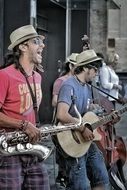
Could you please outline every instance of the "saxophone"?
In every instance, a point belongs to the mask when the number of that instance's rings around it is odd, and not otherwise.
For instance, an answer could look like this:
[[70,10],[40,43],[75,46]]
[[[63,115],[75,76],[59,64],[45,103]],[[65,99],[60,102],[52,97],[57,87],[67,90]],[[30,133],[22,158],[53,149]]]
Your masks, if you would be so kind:
[[26,154],[37,155],[40,160],[44,160],[48,158],[52,151],[53,150],[49,150],[46,146],[43,146],[41,142],[45,139],[52,135],[56,135],[58,133],[63,131],[76,129],[79,128],[82,122],[82,119],[75,105],[74,108],[79,118],[79,123],[77,124],[61,125],[59,126],[53,125],[46,127],[40,127],[41,137],[41,139],[39,143],[37,144],[33,144],[29,143],[29,139],[27,135],[21,131],[10,132],[0,131],[0,155],[6,156],[19,155]]

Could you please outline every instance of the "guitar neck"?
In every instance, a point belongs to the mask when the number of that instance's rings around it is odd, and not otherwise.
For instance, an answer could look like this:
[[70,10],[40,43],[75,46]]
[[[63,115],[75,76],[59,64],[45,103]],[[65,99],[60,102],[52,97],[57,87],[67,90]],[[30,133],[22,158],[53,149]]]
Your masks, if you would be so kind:
[[[93,130],[97,128],[97,127],[105,124],[113,120],[114,113],[112,113],[102,118],[98,121],[92,124],[91,126]],[[116,111],[118,116],[120,116],[125,112],[127,111],[127,106],[125,106],[127,105],[123,106],[120,110]]]
[[[59,125],[61,126],[57,125],[59,126],[54,125],[49,127],[49,126],[47,127],[43,127],[45,128],[41,129],[42,136],[53,135],[55,135],[60,132],[74,129],[79,128],[79,126],[75,124],[70,124],[66,125]],[[91,125],[91,126],[93,130],[97,128],[97,127],[105,124],[113,120],[113,117],[114,113],[112,113],[102,118],[98,121],[97,121],[92,124]],[[117,115],[119,116],[123,114],[123,113],[127,111],[127,107],[126,105],[124,106],[119,110],[117,111]]]

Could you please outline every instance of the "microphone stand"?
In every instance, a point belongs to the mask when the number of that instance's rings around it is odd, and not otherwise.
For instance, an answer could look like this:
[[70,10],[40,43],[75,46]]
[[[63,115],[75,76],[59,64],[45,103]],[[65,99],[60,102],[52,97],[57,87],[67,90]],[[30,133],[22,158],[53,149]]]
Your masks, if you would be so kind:
[[117,102],[121,104],[121,101],[113,96],[104,91],[98,87],[93,85],[94,84],[89,83],[90,86],[98,90],[99,91],[100,91],[110,97],[117,101]]

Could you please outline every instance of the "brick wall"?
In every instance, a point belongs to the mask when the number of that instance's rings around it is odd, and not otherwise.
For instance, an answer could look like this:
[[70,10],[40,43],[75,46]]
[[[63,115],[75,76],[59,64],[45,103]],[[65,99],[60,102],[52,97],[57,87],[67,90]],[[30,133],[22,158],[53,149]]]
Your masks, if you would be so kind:
[[115,43],[114,49],[113,50],[117,52],[120,56],[120,63],[117,69],[118,72],[127,72],[127,22],[127,0],[117,1],[117,4],[115,4],[115,1],[103,0],[91,0],[90,3],[90,39],[91,45],[95,50],[97,52],[102,52],[106,56],[106,52],[110,50],[110,48],[108,45],[108,40],[110,39],[114,39]]
[[106,50],[106,46],[107,30],[107,14],[106,1],[102,0],[97,0],[99,1],[93,0],[91,0],[90,3],[90,37],[91,45],[95,50],[95,51],[104,53],[105,55]]

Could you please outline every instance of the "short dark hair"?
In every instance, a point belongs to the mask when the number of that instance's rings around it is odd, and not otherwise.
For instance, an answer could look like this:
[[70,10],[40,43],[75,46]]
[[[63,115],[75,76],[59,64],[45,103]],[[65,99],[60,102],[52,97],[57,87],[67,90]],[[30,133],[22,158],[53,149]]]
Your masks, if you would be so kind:
[[97,60],[99,61],[96,61],[89,63],[85,65],[80,66],[75,68],[74,73],[77,74],[81,73],[84,69],[84,67],[90,69],[94,68],[94,67],[98,69],[101,67],[102,67],[102,63],[101,60]]
[[95,66],[98,70],[101,66],[102,68],[102,61],[100,60],[93,62],[86,65],[86,67],[93,66]]

